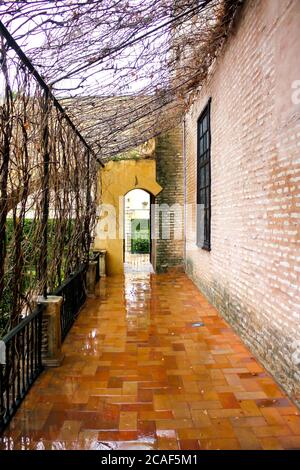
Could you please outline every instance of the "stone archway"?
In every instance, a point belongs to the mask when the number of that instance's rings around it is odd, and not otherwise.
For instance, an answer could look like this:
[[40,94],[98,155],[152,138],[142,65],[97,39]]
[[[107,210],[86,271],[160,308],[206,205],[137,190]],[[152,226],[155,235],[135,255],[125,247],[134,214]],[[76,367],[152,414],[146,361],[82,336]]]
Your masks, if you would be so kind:
[[95,249],[103,249],[107,250],[107,274],[110,275],[123,273],[123,240],[124,236],[123,217],[123,206],[124,196],[130,191],[134,189],[143,189],[155,197],[162,191],[162,187],[156,182],[156,161],[153,159],[141,159],[137,160],[129,160],[111,161],[106,164],[104,168],[99,170],[99,180],[100,194],[98,195],[99,205],[99,217],[96,231],[95,244],[94,242]]

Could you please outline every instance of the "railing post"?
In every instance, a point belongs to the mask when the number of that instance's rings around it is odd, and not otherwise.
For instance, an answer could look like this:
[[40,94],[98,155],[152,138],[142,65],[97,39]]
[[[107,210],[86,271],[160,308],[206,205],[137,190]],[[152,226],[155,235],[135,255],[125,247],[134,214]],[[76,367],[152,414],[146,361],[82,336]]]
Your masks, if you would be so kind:
[[100,277],[106,277],[106,257],[107,251],[105,250],[101,250],[100,253]]
[[86,281],[87,293],[88,297],[95,297],[96,276],[97,261],[89,261],[86,276]]
[[42,304],[45,308],[42,321],[42,362],[44,366],[51,367],[55,367],[60,366],[64,358],[62,351],[61,319],[61,310],[63,299],[61,296],[56,296],[48,295],[46,299],[42,296],[38,296],[37,303]]

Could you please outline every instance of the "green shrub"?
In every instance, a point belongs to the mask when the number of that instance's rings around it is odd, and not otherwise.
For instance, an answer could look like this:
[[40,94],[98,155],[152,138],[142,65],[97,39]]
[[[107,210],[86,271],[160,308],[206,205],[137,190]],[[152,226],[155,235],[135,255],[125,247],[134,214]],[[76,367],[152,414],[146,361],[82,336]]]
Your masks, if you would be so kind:
[[[21,244],[25,254],[24,259],[24,265],[22,271],[22,276],[20,288],[22,294],[26,295],[31,286],[35,285],[37,273],[39,268],[39,251],[35,245],[41,241],[36,239],[35,233],[37,221],[33,219],[26,219],[23,221],[22,234],[22,240]],[[5,264],[4,290],[0,299],[0,337],[5,333],[10,322],[10,315],[12,310],[13,300],[13,281],[14,263],[15,263],[13,250],[14,242],[14,222],[12,218],[6,219],[6,236],[7,256]],[[61,265],[59,271],[56,275],[56,279],[51,283],[55,282],[55,287],[58,287],[58,282],[62,282],[68,274],[65,269],[68,253],[67,247],[74,230],[75,225],[74,220],[68,220],[65,229],[65,233],[62,241],[65,251],[61,261]],[[57,237],[57,221],[50,219],[48,222],[48,263],[54,258],[54,243]]]
[[150,251],[150,243],[149,239],[144,239],[138,238],[140,239],[132,239],[131,242],[131,252],[135,254],[148,254]]

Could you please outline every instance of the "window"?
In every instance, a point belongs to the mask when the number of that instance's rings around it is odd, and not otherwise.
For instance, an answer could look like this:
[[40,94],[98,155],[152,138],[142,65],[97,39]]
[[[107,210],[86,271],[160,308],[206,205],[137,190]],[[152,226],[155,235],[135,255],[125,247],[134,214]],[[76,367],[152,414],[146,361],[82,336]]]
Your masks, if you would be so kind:
[[197,129],[197,246],[209,251],[211,248],[210,237],[211,239],[211,161],[211,141],[210,118],[211,98],[198,120]]

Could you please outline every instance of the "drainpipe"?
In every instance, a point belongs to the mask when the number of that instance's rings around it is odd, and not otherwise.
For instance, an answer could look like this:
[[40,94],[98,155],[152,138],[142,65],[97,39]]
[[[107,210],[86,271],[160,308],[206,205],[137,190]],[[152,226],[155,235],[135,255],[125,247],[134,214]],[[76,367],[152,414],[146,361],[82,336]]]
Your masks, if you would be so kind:
[[185,135],[186,131],[186,121],[184,116],[183,121],[183,134],[182,138],[183,154],[183,162],[184,182],[183,180],[184,188],[184,250],[183,254],[184,258],[184,267],[186,271],[186,223],[187,219],[186,200],[187,181],[186,178],[186,139]]

